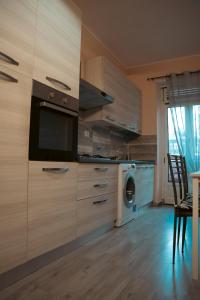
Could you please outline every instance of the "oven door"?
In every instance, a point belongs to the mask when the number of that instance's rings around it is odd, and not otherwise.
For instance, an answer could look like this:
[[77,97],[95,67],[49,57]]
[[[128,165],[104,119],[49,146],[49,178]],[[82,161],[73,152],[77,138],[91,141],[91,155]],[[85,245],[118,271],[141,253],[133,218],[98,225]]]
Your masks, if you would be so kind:
[[29,160],[44,161],[77,161],[77,150],[78,128],[78,114],[75,112],[48,102],[44,101],[33,96],[32,99],[31,112],[30,129],[29,152]]

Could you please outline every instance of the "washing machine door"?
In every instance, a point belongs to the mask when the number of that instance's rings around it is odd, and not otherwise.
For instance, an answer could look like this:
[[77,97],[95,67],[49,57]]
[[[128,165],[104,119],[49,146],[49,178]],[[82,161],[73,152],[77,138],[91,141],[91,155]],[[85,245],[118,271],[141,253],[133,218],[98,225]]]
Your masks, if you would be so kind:
[[124,202],[127,208],[128,208],[132,207],[135,200],[135,183],[134,179],[132,175],[128,173],[125,179],[124,186]]

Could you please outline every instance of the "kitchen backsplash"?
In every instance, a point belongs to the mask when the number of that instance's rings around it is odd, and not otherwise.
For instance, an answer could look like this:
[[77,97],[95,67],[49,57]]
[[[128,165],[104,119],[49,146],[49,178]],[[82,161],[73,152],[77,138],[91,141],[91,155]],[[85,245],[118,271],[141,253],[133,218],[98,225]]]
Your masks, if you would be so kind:
[[80,120],[79,123],[79,141],[78,150],[79,154],[101,155],[104,156],[114,156],[120,159],[125,159],[148,160],[156,160],[157,150],[157,144],[156,135],[145,135],[135,138],[128,142],[124,135],[108,130],[108,128],[97,127],[93,127],[89,125],[90,124]]
[[129,159],[144,160],[152,160],[156,161],[157,153],[157,136],[155,135],[143,135],[133,140],[128,143],[128,157]]
[[79,124],[79,138],[78,153],[81,154],[102,155],[103,156],[115,156],[120,159],[126,159],[127,157],[127,144],[126,140],[123,135],[117,133],[112,131],[107,128],[97,127],[92,127],[87,123],[80,121]]

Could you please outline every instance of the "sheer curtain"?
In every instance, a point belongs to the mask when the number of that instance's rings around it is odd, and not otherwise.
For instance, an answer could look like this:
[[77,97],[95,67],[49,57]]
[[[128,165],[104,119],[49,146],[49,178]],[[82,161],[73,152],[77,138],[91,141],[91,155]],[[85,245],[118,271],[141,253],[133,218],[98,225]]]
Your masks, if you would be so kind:
[[185,156],[187,165],[188,171],[189,172],[200,170],[200,72],[186,72],[181,75],[172,75],[166,78],[168,99],[170,110],[170,117],[172,121],[175,138],[177,147],[171,150],[173,153],[170,154],[180,154]]

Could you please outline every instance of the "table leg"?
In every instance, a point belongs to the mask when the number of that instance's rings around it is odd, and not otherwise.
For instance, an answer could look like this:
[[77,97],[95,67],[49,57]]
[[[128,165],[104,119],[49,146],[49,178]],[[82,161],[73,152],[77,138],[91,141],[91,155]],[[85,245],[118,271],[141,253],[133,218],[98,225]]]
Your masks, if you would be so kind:
[[199,216],[198,203],[199,185],[199,179],[197,178],[193,178],[193,207],[192,230],[192,278],[196,280],[198,280],[198,220]]

